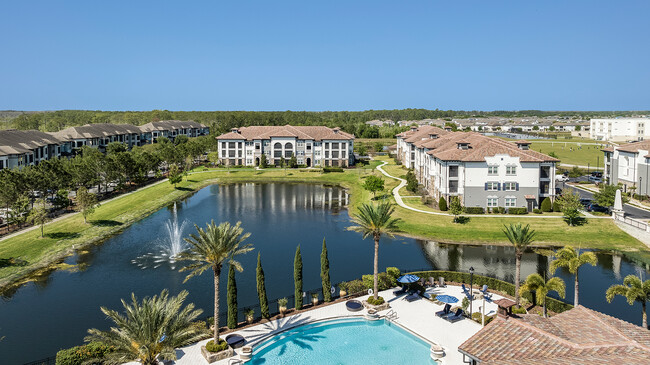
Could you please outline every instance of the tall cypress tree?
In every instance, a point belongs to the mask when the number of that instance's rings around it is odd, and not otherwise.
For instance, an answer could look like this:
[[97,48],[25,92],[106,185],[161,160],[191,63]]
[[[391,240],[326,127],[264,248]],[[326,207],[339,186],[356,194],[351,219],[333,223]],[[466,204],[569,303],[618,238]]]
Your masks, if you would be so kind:
[[331,284],[329,272],[329,262],[326,244],[325,238],[323,241],[321,256],[321,276],[323,295],[323,299],[326,303],[331,301]]
[[256,273],[257,281],[257,291],[259,299],[261,314],[263,318],[270,318],[268,302],[265,286],[265,278],[264,273],[261,262],[261,253],[258,252],[258,256]]
[[233,265],[229,265],[229,269],[227,289],[227,297],[228,313],[227,324],[229,328],[233,329],[237,327],[238,320],[237,311],[238,313],[237,302],[237,291],[235,275],[235,269]]
[[301,256],[300,245],[298,245],[295,256],[294,263],[294,271],[295,293],[294,291],[295,299],[295,309],[298,310],[302,308],[303,300],[302,294],[303,290],[302,260]]

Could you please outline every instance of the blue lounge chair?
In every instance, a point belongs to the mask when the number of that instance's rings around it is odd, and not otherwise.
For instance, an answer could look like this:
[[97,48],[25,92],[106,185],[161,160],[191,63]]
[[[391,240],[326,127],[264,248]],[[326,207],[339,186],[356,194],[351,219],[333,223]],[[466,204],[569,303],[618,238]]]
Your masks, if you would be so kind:
[[469,300],[473,300],[473,296],[472,295],[469,291],[465,286],[466,285],[462,284],[462,289],[465,295]]
[[436,312],[435,315],[439,317],[443,317],[449,315],[450,313],[451,305],[446,303],[443,309],[443,310]]
[[491,298],[491,294],[487,291],[488,289],[488,285],[483,285],[482,289],[480,289],[480,291],[486,299],[486,300],[490,300]]
[[464,318],[462,309],[458,309],[455,314],[448,316],[444,317],[444,319],[452,323],[463,319]]
[[404,298],[406,301],[411,302],[416,300],[420,298],[418,294],[417,293],[413,293],[411,294],[410,294]]

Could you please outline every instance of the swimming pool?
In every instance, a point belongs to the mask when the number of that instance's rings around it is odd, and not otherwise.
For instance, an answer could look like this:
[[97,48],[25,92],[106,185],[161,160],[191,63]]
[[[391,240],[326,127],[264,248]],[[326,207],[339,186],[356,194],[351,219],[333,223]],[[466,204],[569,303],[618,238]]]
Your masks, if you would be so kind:
[[319,322],[300,326],[279,334],[255,346],[251,363],[256,365],[317,364],[335,364],[339,365],[364,363],[375,364],[435,364],[429,357],[430,344],[392,323],[385,320],[369,321],[362,319],[341,319]]

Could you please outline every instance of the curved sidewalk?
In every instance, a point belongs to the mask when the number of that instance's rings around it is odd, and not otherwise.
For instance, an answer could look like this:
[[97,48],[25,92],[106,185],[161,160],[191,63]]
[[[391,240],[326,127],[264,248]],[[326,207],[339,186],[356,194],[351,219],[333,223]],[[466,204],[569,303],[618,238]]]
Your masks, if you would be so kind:
[[[399,190],[407,184],[406,180],[398,177],[393,176],[387,173],[382,167],[388,164],[385,160],[382,164],[377,166],[377,169],[386,176],[400,181],[399,185],[393,189],[392,193],[396,202],[399,206],[412,211],[433,215],[450,216],[454,216],[451,214],[439,212],[427,211],[411,207],[404,203],[402,197],[399,193]],[[524,215],[482,214],[463,214],[463,216],[470,217],[483,217],[506,218],[512,218],[514,217],[526,219],[538,218],[551,219],[562,219],[564,216]],[[608,216],[604,217],[590,215],[585,218],[593,219],[612,219]]]

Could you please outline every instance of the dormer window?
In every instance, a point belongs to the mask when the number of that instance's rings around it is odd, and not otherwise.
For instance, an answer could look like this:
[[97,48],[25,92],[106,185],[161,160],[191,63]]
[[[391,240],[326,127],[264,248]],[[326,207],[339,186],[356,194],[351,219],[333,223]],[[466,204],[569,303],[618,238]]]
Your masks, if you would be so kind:
[[466,150],[469,149],[469,143],[467,142],[458,142],[457,144],[457,148],[462,150]]
[[438,138],[438,134],[429,134],[429,138],[432,139],[434,139]]
[[516,143],[519,149],[524,150],[529,150],[530,142],[526,141],[517,141]]

